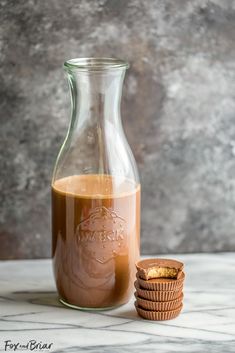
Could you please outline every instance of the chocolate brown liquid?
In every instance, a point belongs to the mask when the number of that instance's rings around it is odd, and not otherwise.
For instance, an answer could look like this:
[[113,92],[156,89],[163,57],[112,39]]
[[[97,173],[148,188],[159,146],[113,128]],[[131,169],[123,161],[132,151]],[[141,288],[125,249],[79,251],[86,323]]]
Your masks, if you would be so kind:
[[53,245],[53,264],[56,283],[59,295],[64,302],[71,305],[87,308],[102,308],[115,306],[126,303],[132,293],[135,274],[135,262],[139,256],[140,208],[140,186],[129,180],[107,175],[77,175],[55,180],[52,189],[52,223]]

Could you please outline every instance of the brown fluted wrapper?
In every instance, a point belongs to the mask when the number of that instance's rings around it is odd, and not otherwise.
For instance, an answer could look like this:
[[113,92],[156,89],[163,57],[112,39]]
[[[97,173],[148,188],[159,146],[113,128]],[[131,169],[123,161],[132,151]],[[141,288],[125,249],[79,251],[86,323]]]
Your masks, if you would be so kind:
[[180,296],[182,292],[183,286],[174,291],[158,291],[142,289],[139,284],[138,281],[134,281],[136,282],[134,283],[138,296],[144,299],[146,299],[152,301],[157,301],[164,302],[174,300],[180,297]]
[[184,272],[181,272],[179,277],[178,279],[162,278],[151,279],[146,281],[146,280],[141,279],[137,272],[137,279],[141,287],[148,290],[161,291],[174,291],[181,287],[182,287],[185,277],[185,276]]
[[179,315],[182,309],[183,305],[181,303],[180,307],[174,310],[168,311],[155,311],[145,310],[139,307],[138,308],[137,302],[135,302],[135,306],[138,314],[143,318],[149,320],[161,321],[174,319],[175,318]]
[[181,306],[183,298],[183,293],[176,299],[171,301],[161,302],[156,302],[148,300],[138,297],[137,292],[135,292],[135,295],[138,307],[139,307],[146,310],[157,311],[168,311],[175,310]]

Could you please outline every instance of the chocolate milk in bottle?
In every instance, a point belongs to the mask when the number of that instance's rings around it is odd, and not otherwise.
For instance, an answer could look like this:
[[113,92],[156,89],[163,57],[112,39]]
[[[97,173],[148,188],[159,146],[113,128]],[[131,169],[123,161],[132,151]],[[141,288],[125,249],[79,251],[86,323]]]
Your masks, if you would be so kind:
[[123,132],[119,109],[123,78],[128,64],[118,59],[91,58],[89,59],[73,59],[65,62],[64,67],[67,73],[72,100],[72,110],[70,126],[55,165],[52,182],[52,251],[54,275],[60,300],[65,305],[80,309],[107,309],[126,303],[132,294],[135,274],[135,263],[139,258],[140,236],[140,185],[135,161]]

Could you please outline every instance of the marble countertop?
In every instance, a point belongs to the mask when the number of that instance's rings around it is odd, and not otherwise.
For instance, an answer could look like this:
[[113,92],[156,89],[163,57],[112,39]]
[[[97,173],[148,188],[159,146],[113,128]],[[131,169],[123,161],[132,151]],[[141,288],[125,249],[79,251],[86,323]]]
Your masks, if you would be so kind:
[[111,353],[148,352],[171,353],[175,352],[200,353],[235,353],[235,253],[217,254],[170,255],[166,257],[175,257],[185,262],[185,271],[187,276],[184,291],[185,296],[183,310],[179,317],[170,321],[161,322],[147,321],[138,317],[133,305],[134,297],[128,304],[111,311],[95,312],[83,312],[63,307],[57,299],[50,260],[34,260],[4,261],[0,262],[0,351],[13,351],[14,347],[16,352],[36,351],[36,344],[38,344],[37,352],[70,352]]

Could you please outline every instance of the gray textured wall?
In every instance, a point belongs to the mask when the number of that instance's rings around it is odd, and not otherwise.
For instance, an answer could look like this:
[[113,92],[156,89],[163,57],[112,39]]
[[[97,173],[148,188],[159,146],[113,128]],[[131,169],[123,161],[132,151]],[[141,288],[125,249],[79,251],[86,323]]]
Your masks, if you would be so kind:
[[67,85],[62,68],[63,61],[69,58],[87,56],[116,56],[130,61],[131,67],[126,77],[122,109],[125,130],[136,157],[142,181],[142,249],[144,253],[154,253],[235,250],[235,33],[235,1],[229,0],[164,0],[160,1],[120,0],[78,1],[74,0],[26,1],[0,1],[0,58],[1,62],[0,107],[1,129],[0,180],[1,185],[0,216],[0,258],[39,257],[50,256],[50,179],[55,158],[69,122],[69,99]]

